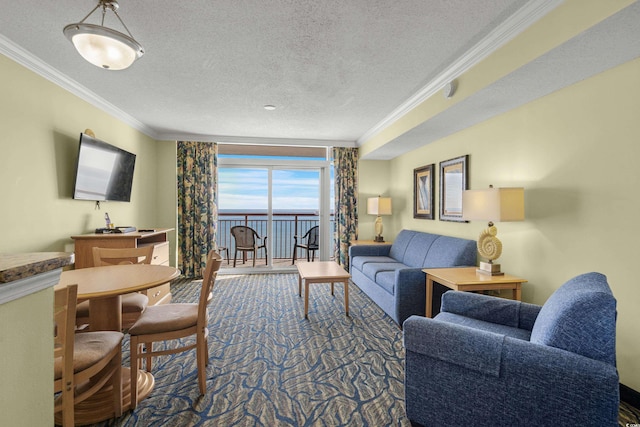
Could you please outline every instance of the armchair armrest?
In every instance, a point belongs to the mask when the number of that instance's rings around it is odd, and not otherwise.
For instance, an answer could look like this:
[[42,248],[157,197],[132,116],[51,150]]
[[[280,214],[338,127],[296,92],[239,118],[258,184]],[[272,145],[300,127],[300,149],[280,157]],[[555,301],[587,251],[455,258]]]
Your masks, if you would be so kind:
[[531,331],[540,310],[542,306],[480,294],[465,292],[449,291],[442,295],[441,312],[448,312],[480,320],[527,330]]
[[406,350],[410,351],[496,377],[500,375],[501,358],[505,336],[450,323],[441,322],[437,320],[416,316],[411,316],[403,323],[403,337]]

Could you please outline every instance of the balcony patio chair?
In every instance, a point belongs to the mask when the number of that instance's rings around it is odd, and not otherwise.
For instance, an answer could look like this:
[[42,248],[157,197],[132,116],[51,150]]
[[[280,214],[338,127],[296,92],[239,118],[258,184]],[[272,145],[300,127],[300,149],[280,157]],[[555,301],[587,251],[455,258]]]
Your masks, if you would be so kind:
[[[253,252],[253,266],[254,268],[257,255],[257,251],[264,248],[266,265],[268,262],[266,242],[267,237],[261,238],[253,228],[246,226],[233,226],[230,231],[235,243],[234,258],[234,267],[236,267],[237,254],[242,251],[243,255],[243,265],[246,259],[247,252]],[[262,243],[257,243],[262,240]]]
[[[212,250],[208,255],[198,303],[173,303],[148,307],[133,326],[129,329],[130,341],[131,406],[132,411],[137,405],[137,379],[142,360],[146,360],[146,370],[151,373],[152,363],[152,357],[177,353],[187,351],[195,348],[198,374],[198,383],[200,394],[204,395],[206,391],[206,367],[209,363],[207,323],[209,319],[207,307],[217,274],[223,260],[217,252]],[[154,351],[153,342],[176,340],[178,347],[173,348],[169,346]],[[195,343],[191,340],[183,340],[183,338],[195,336]]]
[[[297,248],[300,248],[306,250],[307,261],[314,261],[315,257],[315,253],[319,248],[319,226],[314,226],[307,231],[307,233],[302,236],[294,235],[294,243],[292,259],[292,265],[294,265],[297,258]],[[298,243],[298,239],[300,239],[301,243]],[[311,254],[311,260],[310,257],[310,252]]]

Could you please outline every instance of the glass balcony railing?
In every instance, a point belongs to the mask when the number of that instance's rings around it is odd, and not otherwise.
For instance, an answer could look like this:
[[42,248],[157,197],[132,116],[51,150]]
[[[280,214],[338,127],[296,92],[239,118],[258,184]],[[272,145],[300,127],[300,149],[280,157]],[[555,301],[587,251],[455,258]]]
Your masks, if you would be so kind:
[[[272,217],[273,226],[270,246],[271,256],[274,261],[293,258],[294,235],[302,236],[311,228],[319,224],[319,217],[317,213],[285,212],[273,212]],[[233,252],[235,248],[234,240],[230,232],[232,227],[242,225],[253,228],[261,238],[267,236],[268,221],[266,213],[258,213],[242,211],[236,212],[218,212],[217,246],[229,248],[229,258],[233,259]],[[330,253],[333,253],[335,228],[334,214],[330,215],[330,233],[332,237]],[[299,259],[306,259],[306,251],[297,248]],[[258,258],[264,260],[264,251],[260,250],[257,254]]]

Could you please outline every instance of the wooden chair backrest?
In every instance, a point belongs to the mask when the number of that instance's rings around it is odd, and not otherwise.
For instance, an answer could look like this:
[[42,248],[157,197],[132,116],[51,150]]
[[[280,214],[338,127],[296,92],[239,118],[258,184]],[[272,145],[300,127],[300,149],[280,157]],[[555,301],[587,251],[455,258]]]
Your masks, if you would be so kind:
[[221,266],[223,259],[216,250],[211,250],[208,255],[204,274],[203,275],[203,282],[199,300],[198,319],[198,323],[203,324],[206,328],[206,313],[207,305],[211,298],[210,296],[219,270]]
[[73,381],[74,375],[73,361],[74,347],[75,319],[77,299],[77,284],[72,284],[54,291],[54,358],[62,358],[62,377],[58,380],[54,381],[54,392],[62,392],[62,399],[58,401],[61,403],[55,407],[56,412],[62,409],[63,425],[73,425],[74,421],[74,385]]
[[151,245],[134,248],[108,248],[92,247],[94,266],[102,266],[124,264],[152,264],[154,246]]

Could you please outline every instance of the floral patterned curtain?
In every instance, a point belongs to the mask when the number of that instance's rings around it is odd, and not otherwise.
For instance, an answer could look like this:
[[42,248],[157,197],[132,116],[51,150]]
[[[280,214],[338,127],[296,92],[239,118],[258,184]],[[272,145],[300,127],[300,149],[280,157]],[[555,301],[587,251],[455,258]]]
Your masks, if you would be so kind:
[[336,243],[334,250],[335,260],[346,269],[349,270],[349,264],[348,251],[350,242],[357,239],[357,232],[358,214],[357,210],[358,154],[358,148],[333,147],[333,151],[335,182],[335,224],[336,234],[334,239]]
[[178,233],[178,266],[185,277],[192,278],[202,277],[206,264],[206,256],[211,249],[217,249],[217,172],[218,146],[214,143],[192,142],[177,141]]

